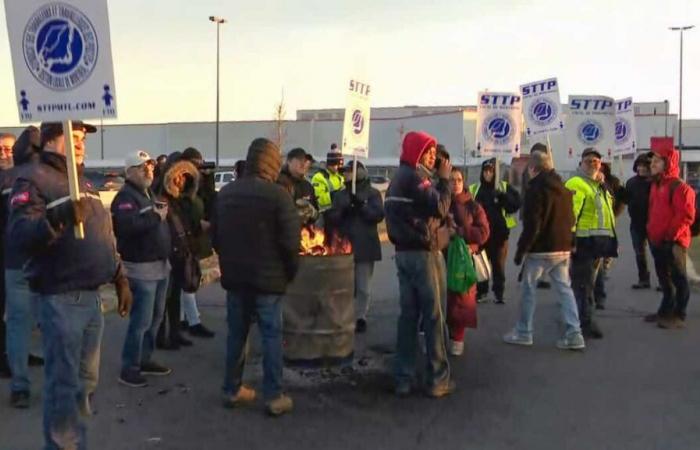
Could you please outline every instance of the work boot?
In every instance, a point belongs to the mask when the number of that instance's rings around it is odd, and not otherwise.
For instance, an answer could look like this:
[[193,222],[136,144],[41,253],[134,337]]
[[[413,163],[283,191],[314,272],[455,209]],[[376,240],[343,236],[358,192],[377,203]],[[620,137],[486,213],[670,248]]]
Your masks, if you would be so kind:
[[24,390],[22,391],[11,391],[10,404],[13,408],[24,409],[29,408],[30,404],[30,395],[29,391]]
[[603,335],[602,331],[599,327],[596,322],[592,321],[586,325],[582,325],[582,332],[585,337],[589,337],[595,339],[602,339]]
[[195,337],[206,338],[213,338],[215,335],[215,333],[207,328],[201,323],[196,325],[189,327],[189,334]]
[[657,323],[659,328],[666,329],[681,329],[685,328],[685,324],[683,320],[676,316],[672,316],[670,317],[664,317],[659,319]]
[[284,394],[280,394],[280,396],[266,403],[265,408],[267,414],[271,416],[277,417],[289,412],[293,411],[293,403],[292,399],[288,396]]
[[640,282],[631,286],[633,290],[650,289],[651,287],[650,282],[648,281],[640,281]]
[[241,406],[246,404],[250,404],[254,402],[257,396],[256,391],[252,388],[242,384],[235,395],[224,394],[223,401],[224,406],[228,408],[233,408]]
[[433,386],[427,389],[426,394],[428,397],[435,398],[439,398],[452,394],[456,389],[456,383],[451,380],[449,382],[443,383],[439,385]]

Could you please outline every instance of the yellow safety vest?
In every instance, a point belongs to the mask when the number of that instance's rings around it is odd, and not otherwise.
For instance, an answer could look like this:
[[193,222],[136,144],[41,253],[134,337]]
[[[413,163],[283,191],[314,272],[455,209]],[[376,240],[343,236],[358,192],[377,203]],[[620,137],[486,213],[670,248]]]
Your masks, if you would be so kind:
[[323,211],[330,208],[332,205],[332,201],[331,194],[344,188],[345,178],[339,173],[331,173],[326,170],[321,170],[313,176],[311,181],[314,188],[316,198],[319,206],[319,210]]
[[[512,214],[507,213],[501,208],[503,216],[505,220],[508,229],[511,229],[517,226],[517,218]],[[480,183],[476,183],[469,186],[469,190],[472,197],[475,200],[481,185]],[[508,185],[506,181],[501,181],[500,186],[502,191],[505,192],[507,191],[507,187]]]
[[573,211],[576,218],[575,231],[577,237],[607,236],[612,238],[614,235],[615,219],[612,207],[613,203],[612,195],[600,184],[586,179],[580,176],[574,176],[565,183],[566,188],[573,192]]

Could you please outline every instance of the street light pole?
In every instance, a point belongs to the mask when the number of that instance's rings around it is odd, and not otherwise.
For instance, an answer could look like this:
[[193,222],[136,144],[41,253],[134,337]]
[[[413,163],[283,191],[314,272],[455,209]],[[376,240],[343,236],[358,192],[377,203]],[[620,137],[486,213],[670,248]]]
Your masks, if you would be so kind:
[[[678,144],[680,160],[682,161],[683,153],[682,128],[682,118],[683,96],[683,32],[694,28],[694,25],[687,25],[689,26],[669,27],[669,30],[674,31],[680,31],[680,56],[679,91],[679,98],[678,139]],[[685,171],[681,161],[681,165],[683,169],[683,175],[685,175]]]
[[220,115],[220,25],[227,22],[224,18],[214,16],[210,16],[209,20],[217,24],[217,43],[216,66],[216,114],[215,137],[215,163],[217,168],[219,167],[220,155],[219,135]]

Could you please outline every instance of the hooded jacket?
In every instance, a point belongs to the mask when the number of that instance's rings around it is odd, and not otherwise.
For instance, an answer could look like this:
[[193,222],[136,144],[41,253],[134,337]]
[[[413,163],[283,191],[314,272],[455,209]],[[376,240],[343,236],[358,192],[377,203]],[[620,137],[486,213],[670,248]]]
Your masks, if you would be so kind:
[[225,290],[240,290],[282,295],[296,274],[299,263],[301,224],[291,196],[284,188],[276,183],[280,170],[281,160],[277,146],[265,139],[256,139],[249,149],[244,176],[227,185],[220,190],[212,223],[213,244],[219,256],[222,275],[221,283]]
[[434,185],[431,180],[419,166],[420,158],[427,149],[436,145],[436,139],[424,132],[409,132],[403,140],[399,169],[391,181],[385,197],[385,210],[388,236],[390,240],[395,246],[397,251],[423,250],[428,251],[440,250],[443,244],[438,238],[438,229],[448,216],[451,198],[447,180],[441,179]]
[[521,257],[528,253],[543,253],[570,252],[574,242],[572,230],[575,223],[573,209],[572,192],[566,189],[559,175],[553,170],[541,172],[529,181],[523,205],[523,229],[517,244],[516,258]]
[[[649,199],[651,188],[651,178],[635,175],[626,182],[625,189],[625,196],[624,200],[628,207],[628,211],[631,221],[631,228],[641,235],[646,236],[646,228],[648,217]],[[637,166],[646,160],[648,162],[646,155],[640,155],[635,161],[633,167],[634,171],[637,172]]]
[[689,247],[691,240],[690,226],[695,218],[695,193],[689,185],[680,181],[679,176],[679,154],[676,150],[669,148],[655,151],[655,153],[664,159],[666,163],[666,168],[665,172],[654,177],[652,182],[649,200],[649,216],[647,226],[647,235],[652,245],[659,246],[666,242],[673,242],[685,248]]
[[450,211],[454,219],[457,235],[463,238],[465,242],[474,253],[488,241],[490,230],[488,219],[482,206],[472,199],[471,194],[465,190],[459,194],[453,196]]
[[495,181],[487,182],[484,178],[483,172],[486,166],[492,163],[492,159],[482,162],[479,185],[471,185],[470,190],[475,197],[475,199],[484,209],[487,215],[490,226],[490,241],[502,242],[508,239],[510,234],[510,230],[503,214],[513,214],[520,209],[521,201],[519,193],[510,185],[506,184],[505,192],[500,189],[495,189]]

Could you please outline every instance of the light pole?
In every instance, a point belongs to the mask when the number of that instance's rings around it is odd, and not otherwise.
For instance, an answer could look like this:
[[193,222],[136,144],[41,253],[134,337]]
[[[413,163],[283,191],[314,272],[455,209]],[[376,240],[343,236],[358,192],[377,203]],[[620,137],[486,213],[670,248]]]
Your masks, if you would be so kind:
[[217,24],[217,44],[216,67],[216,110],[215,143],[215,163],[217,168],[219,167],[220,153],[219,145],[220,103],[220,25],[226,23],[226,19],[216,16],[210,16],[209,20]]
[[[683,146],[682,135],[682,117],[683,95],[683,32],[694,28],[694,25],[686,25],[688,26],[670,27],[669,30],[674,31],[680,31],[680,56],[679,91],[679,113],[678,124],[679,122],[678,131],[678,144],[680,160],[682,161]],[[683,170],[683,174],[685,174],[685,170]],[[683,167],[682,162],[680,167]]]

